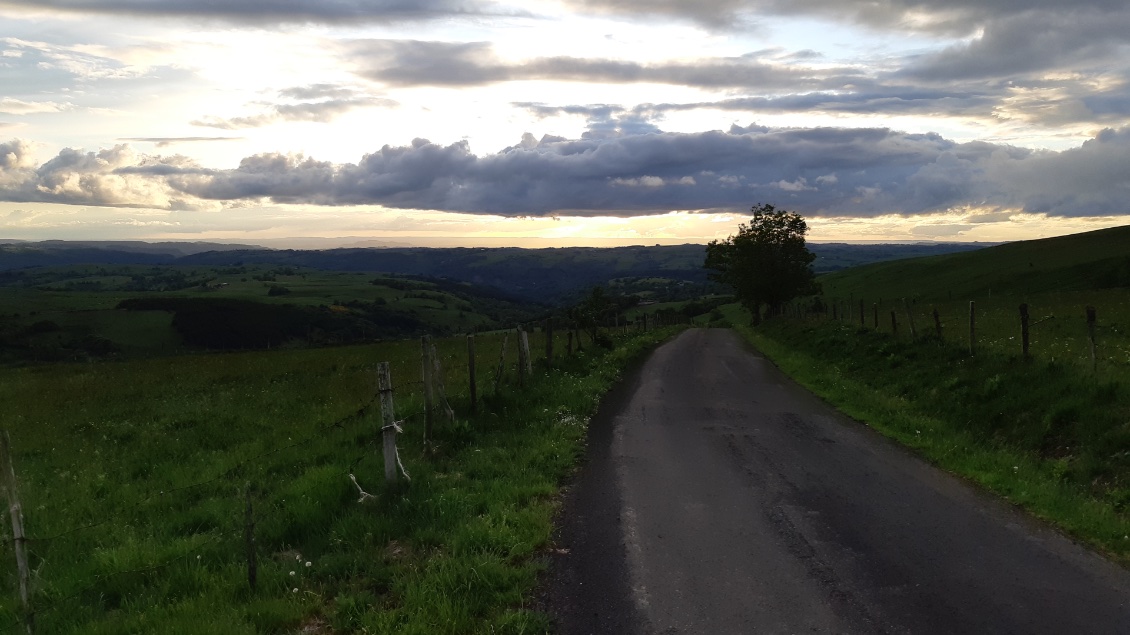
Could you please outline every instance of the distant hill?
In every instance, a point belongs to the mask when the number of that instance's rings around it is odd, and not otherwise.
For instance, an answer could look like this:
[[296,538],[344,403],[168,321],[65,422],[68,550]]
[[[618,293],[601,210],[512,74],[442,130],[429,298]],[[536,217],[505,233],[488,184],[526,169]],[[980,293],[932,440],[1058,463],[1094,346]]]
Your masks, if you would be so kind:
[[1130,286],[1130,225],[1053,238],[1008,243],[974,251],[863,265],[821,277],[824,295],[832,297],[912,297],[927,300],[944,300],[950,297],[983,297],[987,292],[1013,294],[1056,291],[1082,291]]
[[829,243],[809,243],[808,247],[817,257],[813,264],[813,269],[818,275],[870,263],[937,255],[973,251],[998,244],[974,242],[975,243],[891,243],[867,244]]
[[0,271],[30,267],[87,264],[121,265],[128,264],[173,264],[178,258],[202,252],[247,249],[264,249],[256,245],[229,244],[202,242],[183,242],[171,241],[161,242],[127,241],[69,241],[53,240],[34,242],[0,240]]
[[[378,272],[452,280],[501,290],[512,296],[538,302],[568,302],[595,285],[607,285],[612,281],[629,293],[663,290],[653,299],[671,300],[700,295],[708,290],[708,272],[703,269],[704,245],[541,248],[345,248],[318,250],[273,250],[251,245],[229,245],[213,243],[114,241],[46,241],[0,244],[0,271],[45,266],[96,265],[161,265],[225,267],[259,265],[302,267],[345,272]],[[839,243],[809,245],[817,257],[814,266],[819,274],[865,263],[982,248],[982,244],[889,244],[859,245]]]

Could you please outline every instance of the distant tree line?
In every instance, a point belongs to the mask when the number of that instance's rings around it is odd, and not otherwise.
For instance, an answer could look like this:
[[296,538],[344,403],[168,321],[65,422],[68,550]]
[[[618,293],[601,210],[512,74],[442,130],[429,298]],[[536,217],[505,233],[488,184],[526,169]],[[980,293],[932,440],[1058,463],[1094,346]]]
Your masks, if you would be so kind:
[[248,300],[224,298],[179,298],[144,297],[123,300],[116,308],[127,310],[157,310],[174,312],[172,326],[188,346],[224,350],[266,348],[294,340],[300,340],[314,344],[340,344],[387,338],[404,337],[427,331],[427,325],[415,317],[374,304],[358,304],[348,313],[333,312],[327,307],[267,304]]

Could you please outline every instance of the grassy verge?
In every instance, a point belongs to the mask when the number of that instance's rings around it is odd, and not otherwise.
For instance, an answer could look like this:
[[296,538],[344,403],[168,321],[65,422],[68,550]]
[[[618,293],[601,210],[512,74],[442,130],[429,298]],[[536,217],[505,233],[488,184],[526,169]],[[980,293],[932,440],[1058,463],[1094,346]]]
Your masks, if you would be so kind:
[[[0,396],[6,404],[5,426],[11,431],[30,541],[36,622],[39,633],[539,633],[548,630],[548,618],[524,606],[541,566],[535,552],[549,539],[558,483],[573,467],[582,448],[587,418],[630,361],[672,333],[660,330],[621,339],[613,352],[590,350],[559,360],[558,371],[537,370],[525,390],[507,383],[496,396],[482,367],[496,365],[501,341],[480,341],[480,391],[487,394],[476,417],[468,416],[458,353],[466,344],[460,339],[439,342],[457,423],[439,428],[435,454],[426,458],[421,443],[420,394],[410,381],[419,375],[418,343],[173,358],[90,365],[78,364],[4,370],[0,379]],[[398,445],[412,483],[384,488],[376,408],[371,406],[376,361],[392,361],[398,416],[408,418]],[[20,621],[11,540],[7,540],[0,561],[11,563],[0,604],[0,622],[14,626]],[[244,488],[251,485],[258,570],[255,590],[247,583]],[[373,497],[361,502],[350,475]]]
[[1097,378],[1074,364],[1035,360],[1029,362],[989,351],[971,358],[965,350],[928,338],[912,342],[840,322],[773,320],[754,330],[738,308],[729,306],[729,315],[737,329],[785,372],[852,417],[909,446],[942,468],[970,479],[1126,564],[1130,563],[1130,388],[1116,378]]

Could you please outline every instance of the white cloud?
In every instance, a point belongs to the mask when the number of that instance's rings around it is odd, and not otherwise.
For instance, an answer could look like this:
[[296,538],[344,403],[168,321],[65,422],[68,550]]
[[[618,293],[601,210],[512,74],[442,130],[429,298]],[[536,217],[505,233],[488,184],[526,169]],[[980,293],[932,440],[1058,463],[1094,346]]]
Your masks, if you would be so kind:
[[0,113],[15,115],[19,115],[60,112],[73,107],[69,104],[62,104],[50,101],[30,102],[6,97],[0,98]]

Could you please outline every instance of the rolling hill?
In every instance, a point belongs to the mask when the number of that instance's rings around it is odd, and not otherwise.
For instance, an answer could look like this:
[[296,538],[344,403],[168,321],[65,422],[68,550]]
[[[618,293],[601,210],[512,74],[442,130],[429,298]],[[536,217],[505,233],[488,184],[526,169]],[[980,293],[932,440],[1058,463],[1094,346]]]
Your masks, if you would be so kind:
[[824,295],[830,297],[905,297],[931,301],[977,297],[996,294],[1019,295],[1038,293],[1086,291],[1130,286],[1130,225],[1053,238],[1008,243],[965,253],[955,253],[905,260],[867,264],[820,277]]

